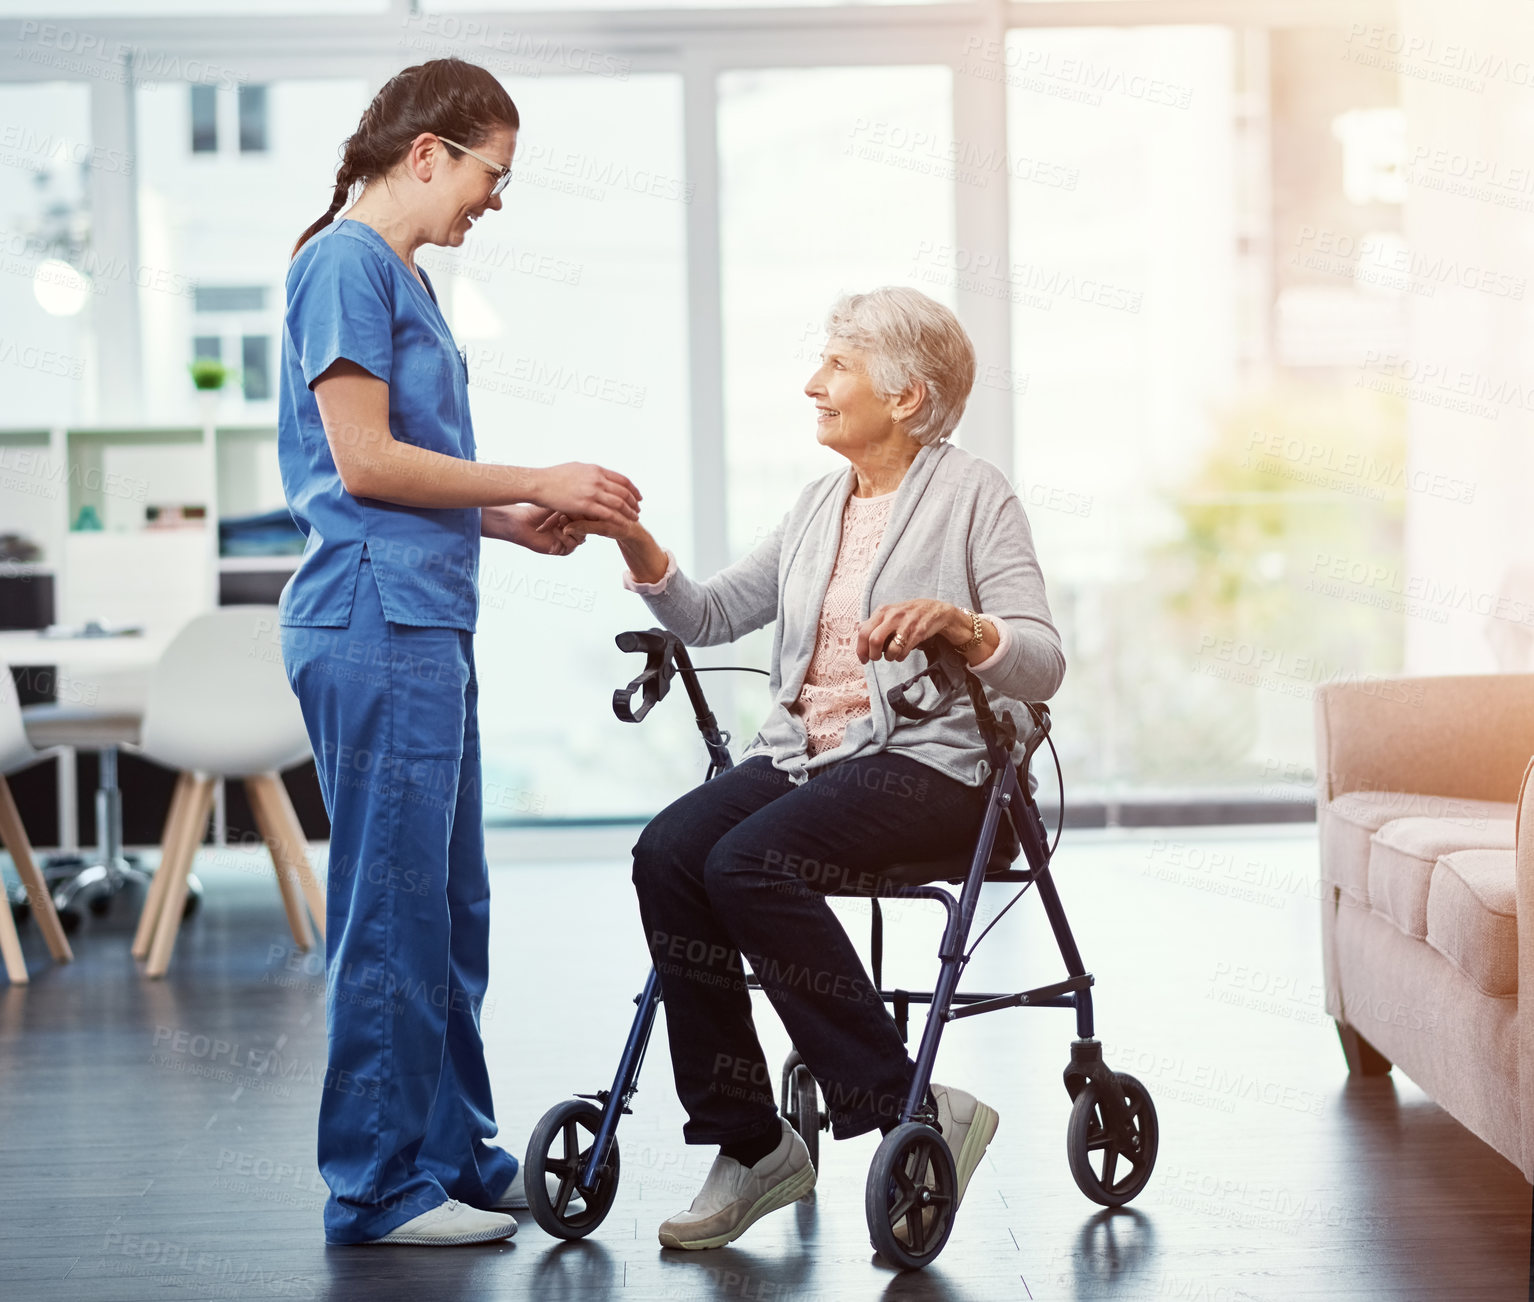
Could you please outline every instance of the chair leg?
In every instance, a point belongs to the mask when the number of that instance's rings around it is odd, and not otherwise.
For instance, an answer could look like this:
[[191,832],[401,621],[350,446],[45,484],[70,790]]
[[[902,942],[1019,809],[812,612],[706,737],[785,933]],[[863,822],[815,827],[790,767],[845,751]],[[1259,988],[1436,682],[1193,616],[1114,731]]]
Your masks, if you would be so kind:
[[170,879],[174,874],[171,870],[182,833],[182,825],[189,813],[188,799],[195,779],[191,773],[182,770],[178,777],[162,833],[160,863],[152,878],[142,906],[130,952],[134,958],[142,960],[147,957],[157,923],[163,908],[164,898]]
[[274,808],[275,797],[271,790],[272,784],[281,782],[275,773],[247,776],[244,781],[247,794],[257,825],[270,853],[293,940],[300,949],[307,950],[313,946],[313,936],[299,884],[301,868],[291,860],[281,826],[281,814]]
[[4,776],[0,774],[0,838],[11,855],[19,877],[27,892],[33,916],[54,959],[59,962],[72,962],[72,951],[58,916],[45,880],[32,855],[31,847],[12,793]]
[[[197,775],[188,797],[188,812],[177,841],[177,852],[171,865],[172,875],[165,887],[160,914],[157,920],[146,971],[149,977],[162,977],[167,969],[183,915],[191,866],[213,805],[217,779],[209,775]],[[160,871],[166,871],[163,862]]]
[[279,775],[271,774],[265,790],[273,830],[287,860],[297,876],[319,937],[323,942],[326,932],[326,895],[314,872],[310,861],[307,842],[290,798]]
[[1387,1059],[1354,1028],[1345,1022],[1335,1021],[1350,1075],[1370,1077],[1387,1075],[1391,1070],[1393,1064]]

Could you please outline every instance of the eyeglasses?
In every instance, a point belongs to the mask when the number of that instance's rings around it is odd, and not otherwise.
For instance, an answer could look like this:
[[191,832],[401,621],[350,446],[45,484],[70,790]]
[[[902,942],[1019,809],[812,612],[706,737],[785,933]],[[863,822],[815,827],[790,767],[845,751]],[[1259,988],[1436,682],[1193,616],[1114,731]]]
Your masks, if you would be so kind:
[[437,138],[446,144],[453,146],[484,164],[498,176],[491,190],[492,196],[501,194],[510,180],[511,168],[496,163],[464,145],[439,135]]

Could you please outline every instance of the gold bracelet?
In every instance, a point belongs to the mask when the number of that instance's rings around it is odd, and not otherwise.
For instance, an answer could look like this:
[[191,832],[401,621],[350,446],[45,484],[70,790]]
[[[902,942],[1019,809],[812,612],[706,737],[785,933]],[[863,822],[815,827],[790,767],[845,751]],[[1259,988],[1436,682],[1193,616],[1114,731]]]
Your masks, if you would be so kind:
[[972,623],[972,629],[973,635],[971,639],[957,648],[961,653],[967,656],[969,652],[983,644],[983,632],[980,615],[976,612],[967,608],[959,608],[961,612],[969,617]]

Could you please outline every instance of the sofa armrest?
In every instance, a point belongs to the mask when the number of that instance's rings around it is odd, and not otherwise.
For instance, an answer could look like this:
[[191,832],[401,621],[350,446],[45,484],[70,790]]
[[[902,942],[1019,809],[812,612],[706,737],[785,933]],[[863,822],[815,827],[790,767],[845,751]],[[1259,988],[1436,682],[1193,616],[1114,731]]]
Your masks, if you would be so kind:
[[1375,790],[1430,794],[1456,798],[1514,802],[1534,748],[1534,674],[1494,674],[1486,675],[1377,679],[1324,685],[1314,694],[1318,767],[1316,787],[1318,807],[1349,791]]
[[1515,903],[1518,952],[1517,1049],[1519,1079],[1516,1083],[1515,1098],[1520,1100],[1523,1148],[1521,1166],[1525,1178],[1534,1183],[1534,1111],[1529,1102],[1534,1085],[1534,760],[1525,771],[1519,794],[1516,820],[1515,885]]

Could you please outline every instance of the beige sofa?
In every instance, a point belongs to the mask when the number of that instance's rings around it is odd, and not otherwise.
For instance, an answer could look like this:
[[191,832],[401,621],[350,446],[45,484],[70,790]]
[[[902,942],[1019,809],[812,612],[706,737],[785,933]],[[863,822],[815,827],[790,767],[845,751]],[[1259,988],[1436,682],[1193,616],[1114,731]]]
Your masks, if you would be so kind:
[[1328,684],[1316,693],[1317,799],[1326,1008],[1336,1021],[1351,1072],[1378,1075],[1396,1064],[1453,1116],[1534,1179],[1534,794],[1530,790],[1534,744],[1534,674],[1479,675]]

